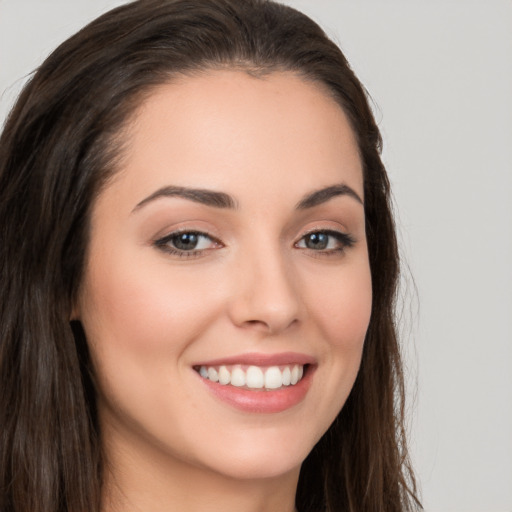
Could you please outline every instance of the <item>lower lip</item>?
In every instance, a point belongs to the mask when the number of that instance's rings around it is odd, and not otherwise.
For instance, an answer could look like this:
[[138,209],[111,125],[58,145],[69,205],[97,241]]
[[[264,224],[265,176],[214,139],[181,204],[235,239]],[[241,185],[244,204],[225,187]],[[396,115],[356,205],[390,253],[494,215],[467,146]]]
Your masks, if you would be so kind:
[[235,408],[245,412],[258,413],[275,413],[282,412],[293,407],[301,402],[305,397],[310,387],[312,380],[314,371],[314,367],[309,365],[302,379],[296,384],[281,388],[276,390],[264,390],[266,389],[251,390],[228,385],[223,385],[198,376],[204,383],[207,387],[217,398]]

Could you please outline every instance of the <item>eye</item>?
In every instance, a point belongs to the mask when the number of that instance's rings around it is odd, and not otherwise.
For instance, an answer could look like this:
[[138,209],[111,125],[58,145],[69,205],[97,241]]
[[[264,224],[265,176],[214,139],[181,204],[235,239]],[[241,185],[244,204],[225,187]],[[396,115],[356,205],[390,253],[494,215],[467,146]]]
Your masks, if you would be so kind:
[[295,245],[298,248],[327,253],[339,253],[354,245],[355,241],[351,235],[341,232],[329,230],[311,232],[302,237]]
[[199,255],[202,251],[213,249],[221,246],[220,242],[219,242],[212,237],[205,233],[196,231],[181,231],[168,234],[155,242],[155,246],[163,250],[168,253],[186,257],[189,256]]

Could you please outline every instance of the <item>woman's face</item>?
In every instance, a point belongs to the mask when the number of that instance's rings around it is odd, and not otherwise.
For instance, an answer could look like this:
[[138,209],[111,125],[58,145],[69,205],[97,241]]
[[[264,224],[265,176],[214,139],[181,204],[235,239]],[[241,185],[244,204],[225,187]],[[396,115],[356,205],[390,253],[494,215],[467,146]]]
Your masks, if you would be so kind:
[[103,435],[112,460],[129,460],[134,467],[152,459],[176,469],[190,468],[243,479],[293,474],[342,408],[356,377],[370,315],[372,293],[365,232],[362,171],[356,141],[343,111],[319,86],[289,73],[276,73],[258,79],[239,71],[213,71],[160,86],[143,104],[126,129],[125,149],[118,174],[93,204],[88,262],[75,315],[82,322],[90,348],[98,385],[98,407]]

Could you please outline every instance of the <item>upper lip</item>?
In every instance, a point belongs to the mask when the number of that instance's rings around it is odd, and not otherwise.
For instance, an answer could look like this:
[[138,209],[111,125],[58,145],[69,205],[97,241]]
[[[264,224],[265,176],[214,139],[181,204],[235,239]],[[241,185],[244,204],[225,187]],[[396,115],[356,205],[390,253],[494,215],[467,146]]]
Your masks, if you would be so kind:
[[316,359],[313,357],[305,354],[293,352],[284,352],[280,353],[271,354],[257,353],[248,353],[225,357],[196,363],[194,366],[212,366],[231,365],[238,364],[252,366],[279,366],[295,364],[305,365],[308,364],[316,364]]

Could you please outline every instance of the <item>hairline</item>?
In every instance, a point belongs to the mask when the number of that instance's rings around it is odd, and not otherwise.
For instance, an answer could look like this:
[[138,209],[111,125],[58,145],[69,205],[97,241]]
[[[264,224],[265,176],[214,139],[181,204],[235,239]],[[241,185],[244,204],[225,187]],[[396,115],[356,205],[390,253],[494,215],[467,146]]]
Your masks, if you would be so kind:
[[232,61],[220,62],[212,61],[198,64],[187,68],[174,71],[170,70],[161,73],[162,78],[143,85],[123,100],[121,108],[125,108],[126,104],[131,103],[133,106],[127,108],[120,123],[112,134],[104,135],[100,142],[106,143],[107,150],[109,154],[110,165],[107,164],[103,170],[103,175],[90,198],[89,205],[90,212],[101,192],[116,180],[117,176],[122,174],[122,169],[127,153],[126,149],[129,144],[134,133],[132,129],[136,122],[147,101],[162,88],[191,79],[206,76],[220,72],[238,72],[243,73],[252,78],[263,80],[275,74],[282,74],[297,78],[303,82],[314,86],[339,107],[345,116],[355,139],[358,154],[362,167],[364,184],[364,157],[357,131],[343,103],[332,87],[319,78],[298,68],[281,64],[258,64],[246,59],[238,59]]

